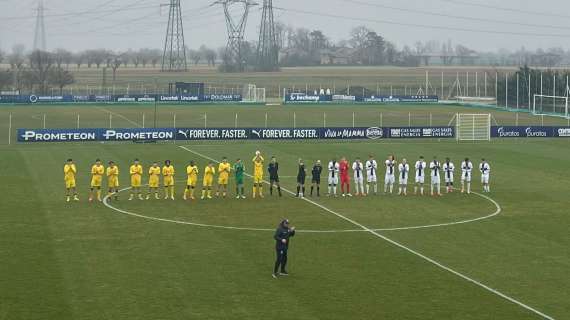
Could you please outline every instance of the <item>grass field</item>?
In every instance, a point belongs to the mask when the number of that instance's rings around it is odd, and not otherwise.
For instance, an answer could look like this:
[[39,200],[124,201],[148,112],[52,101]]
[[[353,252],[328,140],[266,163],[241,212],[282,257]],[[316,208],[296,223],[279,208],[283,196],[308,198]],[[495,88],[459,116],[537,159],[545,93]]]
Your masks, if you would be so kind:
[[[149,127],[153,120],[153,107],[94,105],[88,106],[9,106],[0,108],[1,187],[0,252],[4,258],[0,268],[0,319],[262,319],[280,316],[296,319],[567,319],[570,313],[568,211],[566,168],[570,157],[570,141],[561,139],[519,139],[474,143],[428,140],[347,142],[215,142],[140,144],[93,143],[7,145],[7,118],[12,113],[14,127],[41,128],[45,113],[47,128],[75,127],[78,113],[81,127],[107,127],[112,113],[112,127],[141,126],[143,112]],[[440,198],[384,195],[348,199],[319,197],[299,200],[286,193],[282,198],[236,200],[232,198],[185,202],[180,198],[184,183],[184,167],[193,158],[202,170],[208,159],[235,158],[251,159],[255,150],[279,157],[283,187],[294,190],[297,158],[311,161],[344,155],[352,159],[373,154],[381,161],[389,153],[415,160],[419,155],[450,157],[458,164],[467,155],[477,164],[481,157],[489,158],[492,169],[491,193],[487,197],[476,194],[468,196],[455,193]],[[202,126],[207,112],[207,126],[233,126],[238,112],[238,126],[263,126],[267,112],[270,126],[291,126],[294,113],[297,127],[322,125],[325,112],[328,126],[351,126],[354,111],[356,125],[386,125],[426,125],[447,125],[456,112],[489,112],[454,106],[420,105],[369,107],[325,106],[203,106],[188,107],[160,105],[157,126],[170,126],[176,113],[178,126]],[[134,157],[142,158],[145,168],[154,160],[172,159],[177,171],[177,200],[127,201],[128,189],[120,193],[121,200],[107,204],[87,202],[89,167],[96,157],[117,162],[121,170],[120,183],[127,188],[128,166]],[[289,278],[271,279],[274,251],[272,231],[284,216],[301,231],[291,240]],[[69,156],[77,162],[80,203],[65,203],[62,166]],[[492,111],[495,121],[502,125],[515,124],[515,113]],[[518,120],[521,125],[542,123],[540,118],[520,113]],[[566,119],[544,118],[545,124],[566,125]],[[474,190],[480,192],[479,175],[475,174]],[[251,179],[246,179],[246,194],[251,195]],[[249,173],[252,163],[245,161]]]

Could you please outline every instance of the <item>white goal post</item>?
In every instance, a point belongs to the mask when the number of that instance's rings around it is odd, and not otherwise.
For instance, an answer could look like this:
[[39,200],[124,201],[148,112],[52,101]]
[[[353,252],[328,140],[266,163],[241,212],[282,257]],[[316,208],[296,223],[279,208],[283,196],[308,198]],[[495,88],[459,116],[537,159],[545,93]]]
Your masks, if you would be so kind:
[[568,118],[568,97],[562,96],[556,96],[536,94],[533,97],[533,106],[532,113],[535,115],[546,115],[563,117]]
[[456,114],[456,137],[458,141],[489,141],[491,137],[491,114]]
[[244,90],[242,98],[243,103],[244,102],[255,103],[265,103],[266,101],[266,89],[264,88],[259,88],[254,84],[249,84],[244,87]]

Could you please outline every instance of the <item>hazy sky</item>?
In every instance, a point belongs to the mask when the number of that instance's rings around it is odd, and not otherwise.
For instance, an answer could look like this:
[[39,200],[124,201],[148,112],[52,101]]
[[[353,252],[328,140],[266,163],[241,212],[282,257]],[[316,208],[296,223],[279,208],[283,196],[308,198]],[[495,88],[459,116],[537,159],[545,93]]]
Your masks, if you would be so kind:
[[[275,0],[273,5],[286,10],[275,9],[275,19],[297,27],[321,30],[334,41],[347,38],[350,28],[364,24],[398,45],[412,44],[416,41],[433,39],[443,41],[451,39],[453,43],[461,43],[477,50],[516,49],[524,46],[531,49],[556,46],[570,49],[570,0],[522,1],[516,0]],[[75,51],[91,48],[105,48],[117,50],[146,47],[160,48],[163,44],[168,14],[167,6],[161,9],[160,4],[169,0],[45,0],[45,25],[48,50],[61,47]],[[209,6],[214,0],[181,0],[186,44],[193,49],[203,44],[213,47],[222,47],[227,39],[222,6]],[[35,10],[39,0],[0,0],[0,49],[9,50],[15,43],[22,43],[28,48],[32,48],[35,26]],[[261,16],[260,7],[253,7],[249,16],[246,38],[250,40],[255,39]],[[490,32],[472,32],[467,30],[481,30]]]

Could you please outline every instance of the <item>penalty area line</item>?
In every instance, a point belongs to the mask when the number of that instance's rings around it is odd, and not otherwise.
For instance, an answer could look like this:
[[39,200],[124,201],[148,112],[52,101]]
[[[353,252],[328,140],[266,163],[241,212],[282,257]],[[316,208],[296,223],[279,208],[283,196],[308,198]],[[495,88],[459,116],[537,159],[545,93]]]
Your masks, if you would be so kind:
[[[435,260],[384,235],[370,228],[323,205],[307,198],[303,198],[303,200],[326,211],[343,220],[350,223],[374,236],[383,240],[434,265],[452,274],[486,290],[541,317],[545,319],[554,320],[554,318],[530,306],[495,289],[462,273],[451,268]],[[216,162],[218,160],[183,146],[178,147],[182,149],[208,160]],[[281,189],[286,192],[294,195],[295,193],[283,187]],[[253,177],[249,174],[245,173],[248,177]]]

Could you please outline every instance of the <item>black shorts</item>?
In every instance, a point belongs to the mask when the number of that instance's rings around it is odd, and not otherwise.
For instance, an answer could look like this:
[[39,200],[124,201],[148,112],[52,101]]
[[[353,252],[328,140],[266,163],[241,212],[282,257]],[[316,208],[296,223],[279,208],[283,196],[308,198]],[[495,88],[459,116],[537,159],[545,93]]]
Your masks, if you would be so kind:
[[321,183],[321,178],[319,177],[313,177],[312,179],[312,183],[319,184]]
[[305,184],[306,176],[297,176],[297,183],[300,184]]
[[279,176],[270,176],[270,183],[279,183]]

